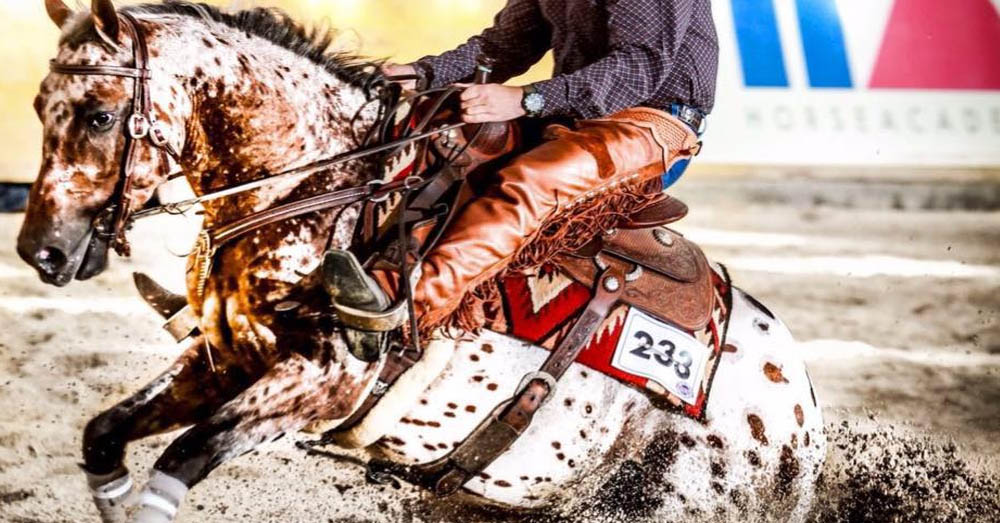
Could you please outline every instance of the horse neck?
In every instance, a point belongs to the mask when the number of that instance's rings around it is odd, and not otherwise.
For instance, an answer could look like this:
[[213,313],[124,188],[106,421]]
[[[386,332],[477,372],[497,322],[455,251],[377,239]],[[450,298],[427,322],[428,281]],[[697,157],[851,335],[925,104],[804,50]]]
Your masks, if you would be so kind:
[[[188,115],[184,128],[183,167],[195,192],[201,194],[268,176],[358,147],[352,127],[352,118],[365,106],[365,97],[360,89],[341,80],[321,66],[269,41],[225,26],[183,16],[171,18],[168,23],[178,25],[155,43],[157,51],[151,66],[156,70],[158,60],[178,84],[172,88],[184,91],[182,104]],[[364,183],[372,176],[372,170],[353,162],[341,168],[300,180],[282,181],[250,193],[206,205],[206,222],[225,222],[271,206],[294,192],[299,196]],[[363,110],[354,127],[363,130],[374,121],[374,110]]]

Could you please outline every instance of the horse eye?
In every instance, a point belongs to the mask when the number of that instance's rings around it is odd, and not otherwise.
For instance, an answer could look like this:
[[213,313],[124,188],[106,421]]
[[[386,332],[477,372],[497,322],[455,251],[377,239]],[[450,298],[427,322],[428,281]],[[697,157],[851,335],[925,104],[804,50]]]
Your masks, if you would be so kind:
[[113,126],[116,120],[115,114],[111,112],[99,112],[101,113],[96,113],[88,117],[87,125],[91,130],[99,132],[105,132],[110,130]]

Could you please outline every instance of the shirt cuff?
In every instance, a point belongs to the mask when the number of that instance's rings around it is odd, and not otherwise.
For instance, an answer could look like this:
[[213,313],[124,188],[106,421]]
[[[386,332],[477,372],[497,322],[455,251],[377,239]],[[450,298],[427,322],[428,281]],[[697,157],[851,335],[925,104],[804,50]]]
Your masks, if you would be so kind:
[[532,84],[537,91],[544,99],[544,105],[539,117],[567,116],[577,116],[574,112],[569,102],[569,86],[566,77],[557,77],[552,79]]
[[473,38],[458,48],[436,56],[432,55],[423,57],[412,64],[424,72],[428,80],[428,88],[436,88],[447,86],[471,77],[475,73],[476,58],[480,53],[481,45],[477,39]]

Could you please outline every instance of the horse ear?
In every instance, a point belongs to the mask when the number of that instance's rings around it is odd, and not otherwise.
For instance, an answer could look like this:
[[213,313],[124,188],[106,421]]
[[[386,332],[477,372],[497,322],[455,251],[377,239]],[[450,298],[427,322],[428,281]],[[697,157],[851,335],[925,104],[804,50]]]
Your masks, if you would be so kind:
[[62,0],[45,0],[46,11],[51,19],[60,29],[68,19],[72,16],[73,12]]
[[92,14],[96,28],[100,35],[111,42],[116,43],[119,41],[120,27],[120,23],[117,12],[112,0],[92,0]]

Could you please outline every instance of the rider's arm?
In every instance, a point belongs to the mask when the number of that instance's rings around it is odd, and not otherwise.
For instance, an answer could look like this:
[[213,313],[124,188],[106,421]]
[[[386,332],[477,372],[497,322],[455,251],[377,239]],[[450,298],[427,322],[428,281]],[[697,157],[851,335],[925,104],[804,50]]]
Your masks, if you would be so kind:
[[430,87],[438,87],[469,79],[473,76],[479,55],[484,54],[495,61],[491,81],[501,83],[526,71],[543,56],[550,46],[550,28],[540,12],[538,0],[508,0],[507,4],[496,16],[492,26],[455,49],[436,56],[427,56],[412,64],[422,69],[431,79]]
[[570,74],[560,75],[550,80],[534,84],[545,100],[542,116],[568,116],[580,118],[596,118],[608,115],[629,107],[637,106],[649,99],[665,82],[673,66],[682,42],[691,22],[694,0],[621,0],[617,2],[609,2],[609,40],[611,51],[607,56]]

